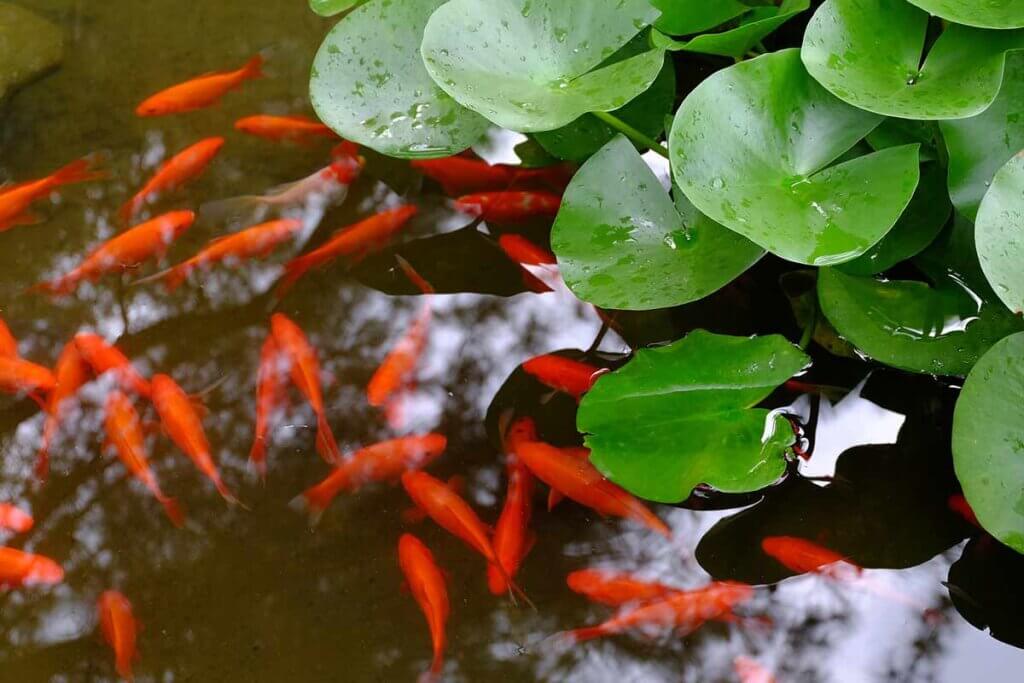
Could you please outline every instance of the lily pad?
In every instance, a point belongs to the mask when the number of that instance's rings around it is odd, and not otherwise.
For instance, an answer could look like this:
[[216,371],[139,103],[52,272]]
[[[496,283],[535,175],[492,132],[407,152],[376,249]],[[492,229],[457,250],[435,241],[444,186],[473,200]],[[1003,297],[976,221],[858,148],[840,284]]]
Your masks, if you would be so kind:
[[309,0],[309,4],[312,11],[321,16],[328,17],[336,15],[353,8],[365,0]]
[[1004,29],[1024,27],[1024,6],[1017,0],[908,0],[913,4],[930,13],[954,23],[985,28]]
[[688,35],[708,30],[750,11],[751,7],[737,0],[650,0],[651,4],[661,11],[661,15],[655,23],[655,27],[666,34],[675,35]]
[[738,58],[743,57],[755,45],[796,15],[808,9],[810,5],[809,0],[784,0],[780,6],[767,6],[754,8],[740,19],[740,23],[737,27],[718,33],[709,33],[700,35],[688,40],[675,40],[657,31],[652,34],[652,43],[657,47],[675,51],[684,51]]
[[552,246],[558,256],[560,271],[567,285],[579,298],[602,307],[632,310],[646,310],[673,306],[701,299],[727,284],[763,256],[763,250],[741,236],[717,224],[695,210],[679,192],[679,211],[652,172],[626,137],[618,136],[606,145],[581,167],[568,187],[552,231]]
[[62,58],[63,46],[63,34],[59,27],[28,10],[16,5],[0,2],[0,102],[9,93],[58,65]]
[[927,13],[901,0],[827,0],[814,14],[804,36],[801,57],[809,73],[835,96],[859,108],[889,116],[918,119],[951,119],[969,117],[983,112],[994,100],[999,90],[1007,51],[1024,47],[1024,31],[991,31],[954,24],[949,25],[932,46],[926,59],[922,59],[929,19]]
[[651,86],[662,68],[664,57],[661,50],[651,50],[608,66],[596,68],[659,16],[647,0],[621,0],[615,3],[597,3],[588,0],[448,0],[431,16],[423,36],[422,54],[428,72],[440,86],[456,100],[500,126],[523,133],[557,129],[592,111],[605,112],[620,108]]
[[946,188],[944,169],[935,162],[922,165],[920,182],[906,210],[889,233],[866,253],[854,260],[837,266],[843,272],[856,275],[871,275],[880,273],[921,252],[933,242],[947,222],[952,212]]
[[773,484],[785,471],[784,451],[793,442],[793,433],[786,419],[755,405],[810,362],[808,357],[781,336],[733,337],[696,330],[678,342],[661,348],[640,350],[624,367],[601,377],[581,401],[576,423],[591,451],[591,462],[613,481],[641,497],[661,502],[678,502],[688,497],[695,486],[705,483],[723,492],[748,492]]
[[918,182],[917,145],[890,148],[828,167],[881,122],[880,117],[843,103],[810,78],[800,61],[799,51],[792,48],[746,61],[714,73],[691,92],[677,113],[669,139],[673,173],[685,195],[707,216],[787,260],[812,265],[830,265],[855,259],[879,241],[895,223],[910,200]]
[[1024,321],[1010,314],[987,285],[975,255],[973,225],[960,218],[913,262],[929,281],[888,280],[848,275],[835,268],[822,269],[819,274],[818,291],[822,311],[840,334],[865,354],[881,362],[904,370],[941,375],[964,376],[994,343],[1006,336],[1024,328]]
[[1008,162],[995,177],[981,204],[977,217],[975,236],[977,249],[982,269],[996,294],[1011,311],[1020,315],[1024,312],[1024,156],[1019,154]]
[[387,155],[404,158],[442,157],[461,152],[479,139],[489,125],[485,119],[458,104],[434,83],[425,70],[418,49],[427,19],[445,0],[370,0],[343,18],[326,37],[314,60],[310,86],[311,101],[319,117],[340,135]]
[[934,161],[940,159],[937,149],[940,138],[938,123],[934,121],[919,121],[895,118],[887,118],[880,125],[867,135],[864,141],[875,151],[898,146],[917,143],[921,145],[919,158],[921,162]]
[[1018,333],[999,341],[978,361],[967,378],[957,403],[953,421],[953,457],[957,476],[963,486],[964,494],[980,523],[992,536],[1019,552],[1024,553],[1024,362],[1024,333]]
[[1013,52],[1008,56],[1001,89],[997,98],[985,112],[972,118],[940,122],[940,127],[949,155],[948,186],[953,203],[959,212],[973,221],[980,203],[995,173],[1010,159],[1024,147],[1024,52]]

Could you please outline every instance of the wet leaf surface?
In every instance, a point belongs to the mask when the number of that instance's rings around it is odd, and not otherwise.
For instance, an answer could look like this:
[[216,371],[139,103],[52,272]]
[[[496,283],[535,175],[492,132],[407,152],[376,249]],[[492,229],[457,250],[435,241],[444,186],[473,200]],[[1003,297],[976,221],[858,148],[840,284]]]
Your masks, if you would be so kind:
[[58,65],[62,57],[63,34],[60,28],[42,17],[20,6],[6,2],[0,2],[0,105],[8,94]]
[[1017,28],[1024,27],[1024,7],[1015,0],[908,0],[913,4],[933,14],[949,21],[965,25],[999,29]]
[[652,42],[655,46],[674,51],[683,51],[722,56],[740,59],[750,51],[753,47],[795,16],[808,9],[811,0],[784,0],[780,6],[759,6],[751,9],[740,18],[738,26],[716,33],[706,33],[687,40],[674,40],[658,32],[652,33]]
[[1019,315],[1024,311],[1024,156],[1018,155],[997,173],[979,208],[975,231],[975,239],[981,266],[994,292],[1011,311]]

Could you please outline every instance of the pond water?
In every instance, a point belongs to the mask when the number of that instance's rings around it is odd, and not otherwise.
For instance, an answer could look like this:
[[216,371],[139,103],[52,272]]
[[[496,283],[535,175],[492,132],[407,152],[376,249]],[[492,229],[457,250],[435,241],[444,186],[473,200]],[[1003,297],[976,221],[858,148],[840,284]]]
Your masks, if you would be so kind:
[[[224,478],[249,509],[228,506],[170,441],[153,432],[147,445],[162,488],[182,501],[189,522],[176,530],[144,487],[102,450],[105,381],[85,386],[52,448],[52,474],[43,486],[31,477],[45,417],[30,400],[0,396],[0,498],[31,510],[37,524],[28,534],[7,534],[5,544],[55,558],[67,573],[62,584],[0,593],[0,680],[24,682],[115,681],[113,658],[99,633],[95,604],[100,593],[114,587],[130,598],[140,623],[138,681],[413,681],[430,663],[430,641],[422,615],[402,585],[395,544],[404,530],[421,537],[449,573],[452,606],[444,681],[735,681],[734,658],[753,657],[783,681],[1017,681],[1024,665],[1021,579],[1024,562],[953,512],[946,501],[957,492],[947,440],[955,386],[837,359],[814,347],[815,367],[800,382],[843,388],[821,400],[792,385],[767,401],[806,414],[814,455],[769,493],[738,497],[697,494],[681,507],[652,506],[672,528],[672,541],[626,522],[607,520],[569,501],[546,513],[539,493],[533,527],[538,538],[517,579],[537,610],[489,594],[480,557],[435,525],[402,520],[410,501],[401,487],[381,484],[338,497],[314,529],[288,502],[330,472],[314,451],[315,416],[298,396],[272,435],[265,486],[248,470],[260,349],[275,310],[297,321],[320,353],[329,421],[345,452],[400,434],[438,431],[448,436],[448,451],[429,470],[438,477],[465,476],[465,495],[487,522],[497,519],[506,485],[496,418],[509,410],[536,417],[545,440],[567,445],[574,442],[573,400],[544,390],[515,370],[524,359],[553,350],[591,348],[603,324],[596,312],[563,289],[544,294],[526,292],[517,269],[476,228],[436,240],[469,224],[432,184],[402,163],[369,154],[366,168],[341,207],[305,207],[303,239],[263,261],[205,272],[171,295],[154,284],[133,287],[109,277],[62,299],[24,292],[28,286],[66,271],[89,249],[118,232],[117,210],[165,157],[206,136],[224,135],[228,143],[205,174],[148,211],[192,208],[302,178],[325,165],[331,144],[279,145],[234,131],[233,121],[255,113],[306,114],[309,62],[331,22],[314,16],[302,0],[19,0],[64,29],[65,55],[61,68],[13,97],[0,124],[0,182],[40,177],[74,159],[98,152],[110,179],[69,188],[40,206],[46,222],[0,233],[0,314],[20,340],[21,355],[49,367],[75,332],[90,330],[116,342],[144,373],[167,372],[189,392],[207,391],[204,425]],[[334,229],[406,201],[422,209],[400,236],[402,254],[438,288],[427,350],[397,431],[364,399],[366,382],[423,303],[386,251],[350,269],[340,262],[307,276],[280,302],[270,294],[284,259],[323,241]],[[620,636],[559,649],[549,635],[611,617],[612,611],[567,590],[569,571],[592,566],[615,568],[681,587],[700,587],[711,578],[743,581],[757,586],[742,615],[769,619],[707,624],[690,635]],[[589,360],[607,365],[634,346],[673,340],[696,326],[731,334],[780,332],[795,340],[800,336],[777,282],[787,265],[768,259],[725,290],[694,306],[648,314],[609,313],[613,325]],[[215,107],[179,116],[138,119],[133,110],[146,95],[200,73],[238,67],[259,50],[267,56],[267,77],[247,84]],[[830,546],[866,569],[860,578],[841,582],[817,575],[792,576],[758,549],[764,535],[798,535]],[[204,214],[168,255],[176,263],[214,237],[255,221]],[[542,241],[546,225],[515,227]]]

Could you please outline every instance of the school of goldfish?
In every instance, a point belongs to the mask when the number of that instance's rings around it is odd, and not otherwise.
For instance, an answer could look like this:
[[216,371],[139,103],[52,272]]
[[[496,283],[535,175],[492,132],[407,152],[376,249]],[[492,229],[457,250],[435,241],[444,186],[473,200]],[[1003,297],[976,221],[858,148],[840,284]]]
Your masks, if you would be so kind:
[[[316,522],[340,494],[352,495],[367,485],[384,482],[401,485],[415,507],[401,515],[408,524],[429,519],[481,557],[488,591],[533,605],[516,578],[536,539],[531,524],[539,484],[548,487],[548,511],[566,498],[601,515],[625,519],[672,541],[672,530],[646,505],[602,475],[590,462],[586,447],[558,447],[544,442],[530,416],[509,416],[502,422],[507,490],[493,530],[463,497],[464,479],[439,480],[425,470],[447,450],[446,436],[429,432],[392,438],[343,454],[331,429],[317,349],[297,322],[277,311],[270,316],[256,374],[255,428],[249,462],[257,477],[266,479],[272,430],[296,392],[316,417],[315,450],[330,468],[329,475],[294,498],[293,505]],[[81,387],[104,376],[111,383],[104,406],[105,448],[120,459],[128,475],[140,481],[176,528],[186,523],[185,510],[162,489],[149,462],[144,414],[151,410],[168,438],[229,505],[245,506],[221,476],[203,425],[203,393],[192,394],[166,373],[146,377],[118,347],[96,334],[81,331],[63,346],[52,369],[19,356],[17,338],[0,319],[0,392],[30,397],[45,415],[35,473],[43,481],[50,470],[51,448]],[[708,621],[766,624],[766,619],[739,615],[734,611],[752,599],[754,586],[722,581],[685,589],[598,567],[572,572],[566,579],[569,590],[619,611],[604,622],[558,635],[559,641],[573,643],[629,632],[692,632]],[[223,137],[208,137],[171,156],[119,210],[125,229],[87,254],[73,270],[31,289],[54,296],[72,295],[82,283],[131,274],[148,262],[162,260],[174,242],[198,219],[194,210],[175,209],[133,224],[147,207],[161,198],[181,196],[177,192],[205,172],[227,144]],[[467,155],[410,164],[439,185],[465,215],[504,224],[555,216],[573,169],[566,165],[534,169],[490,164]],[[272,141],[307,144],[324,139],[334,141],[330,165],[306,178],[263,195],[215,202],[214,211],[245,205],[289,207],[316,195],[340,203],[366,164],[355,144],[339,140],[325,125],[305,117],[254,115],[236,121],[236,130]],[[396,431],[403,425],[402,400],[415,386],[418,366],[429,341],[434,287],[399,256],[397,265],[423,294],[423,305],[402,336],[384,356],[365,389],[366,399]],[[285,218],[263,222],[213,240],[192,257],[135,283],[160,282],[169,294],[218,264],[238,265],[266,257],[299,236],[303,222]],[[340,260],[352,263],[389,244],[419,212],[413,204],[385,210],[339,230],[322,245],[287,262],[274,292],[280,298],[310,271]],[[445,574],[430,548],[408,531],[397,540],[398,565],[427,623],[433,651],[427,679],[442,675],[451,605]],[[208,107],[262,73],[262,57],[256,56],[238,70],[203,75],[154,94],[137,107],[139,117],[169,116]],[[42,221],[31,206],[67,185],[106,179],[97,157],[75,161],[47,177],[0,188],[0,231]],[[814,573],[835,580],[855,579],[861,570],[836,553],[804,538],[768,537],[761,550],[795,573]],[[132,681],[139,629],[129,598],[112,588],[97,599],[98,623],[114,655],[117,675]],[[544,355],[522,362],[522,370],[545,387],[579,400],[607,369],[558,355]],[[9,589],[62,582],[63,570],[56,560],[0,546],[0,584]],[[495,241],[510,259],[523,268],[524,282],[536,292],[551,291],[524,267],[558,265],[550,251],[519,234],[505,233]],[[23,534],[33,527],[33,516],[15,505],[0,502],[0,529]],[[735,660],[737,678],[746,683],[775,681],[772,672],[746,656]]]

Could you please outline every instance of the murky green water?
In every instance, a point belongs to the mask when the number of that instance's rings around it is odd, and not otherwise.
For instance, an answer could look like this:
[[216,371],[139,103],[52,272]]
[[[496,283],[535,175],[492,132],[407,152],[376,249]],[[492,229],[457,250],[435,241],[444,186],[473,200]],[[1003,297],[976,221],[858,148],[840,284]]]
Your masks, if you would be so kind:
[[[46,223],[0,233],[0,313],[21,340],[24,357],[49,365],[75,331],[94,330],[119,344],[142,370],[169,373],[191,392],[222,382],[209,396],[205,425],[225,478],[252,510],[231,509],[168,440],[153,436],[150,455],[165,490],[182,499],[190,522],[175,531],[150,495],[101,449],[103,384],[86,386],[53,451],[53,476],[41,489],[30,481],[43,420],[31,402],[0,397],[0,497],[31,509],[38,526],[6,543],[56,558],[68,573],[63,585],[0,593],[0,681],[116,681],[111,657],[96,627],[95,600],[104,589],[117,588],[130,598],[141,621],[139,681],[412,681],[430,660],[426,626],[412,598],[401,591],[395,548],[409,501],[400,488],[376,486],[337,499],[314,532],[287,502],[328,473],[313,447],[312,414],[297,400],[274,438],[265,488],[248,473],[259,349],[274,302],[267,294],[284,253],[236,272],[219,268],[171,296],[156,287],[123,288],[110,278],[59,301],[23,293],[28,285],[66,270],[89,248],[116,233],[115,212],[164,157],[205,136],[226,135],[229,144],[204,176],[154,208],[190,208],[304,177],[324,164],[329,146],[281,146],[234,132],[231,124],[242,115],[307,112],[307,66],[330,22],[313,16],[303,0],[21,0],[66,30],[63,68],[14,97],[0,126],[0,180],[36,178],[85,153],[102,152],[112,179],[70,189],[44,208]],[[804,473],[831,475],[840,452],[853,443],[893,443],[845,451],[830,487],[793,479],[758,505],[702,535],[737,510],[699,511],[662,507],[656,511],[674,528],[672,543],[629,525],[598,519],[570,502],[534,518],[538,540],[520,575],[537,613],[488,594],[481,559],[429,522],[414,528],[452,575],[447,681],[733,681],[733,657],[752,655],[777,672],[778,681],[1016,681],[1024,659],[1018,650],[971,625],[951,606],[950,592],[978,626],[994,625],[1000,639],[1021,644],[1021,561],[984,537],[963,543],[976,532],[944,506],[953,491],[946,428],[953,393],[934,383],[882,371],[860,397],[822,406],[815,453]],[[496,520],[504,487],[499,450],[485,430],[485,414],[498,389],[521,360],[553,349],[589,347],[601,324],[596,314],[563,291],[544,295],[441,294],[406,432],[437,430],[449,436],[448,452],[431,471],[467,475],[469,496],[486,520]],[[330,421],[344,449],[395,435],[362,394],[371,373],[420,306],[418,297],[388,295],[362,284],[339,265],[309,276],[278,307],[303,326],[321,353]],[[773,628],[712,624],[685,638],[614,638],[559,652],[544,641],[550,634],[611,616],[565,589],[564,577],[571,569],[612,566],[690,588],[715,576],[764,585],[744,613],[770,615]],[[775,284],[780,264],[767,262],[724,292],[682,312],[621,316],[621,337],[609,333],[601,349],[620,353],[630,343],[665,341],[696,324],[732,333],[795,331]],[[343,206],[326,213],[310,243],[378,208],[409,200],[425,207],[402,239],[423,238],[464,226],[431,185],[424,188],[404,164],[373,157]],[[138,119],[132,112],[142,97],[200,72],[237,67],[259,49],[269,54],[268,78],[248,84],[212,109],[163,119]],[[797,534],[833,545],[867,568],[874,590],[809,576],[787,578],[756,550],[761,535]],[[454,290],[463,282],[486,291],[512,293],[522,288],[488,260],[496,253],[465,239],[409,252]],[[571,439],[571,400],[536,401],[537,388],[511,384],[498,403],[535,414],[549,440]],[[218,234],[242,226],[203,220],[173,248],[171,258],[178,261]],[[851,388],[863,378],[865,366],[824,361],[809,380]],[[391,256],[364,263],[358,278],[396,292]],[[757,498],[693,503],[692,508],[749,505]]]

